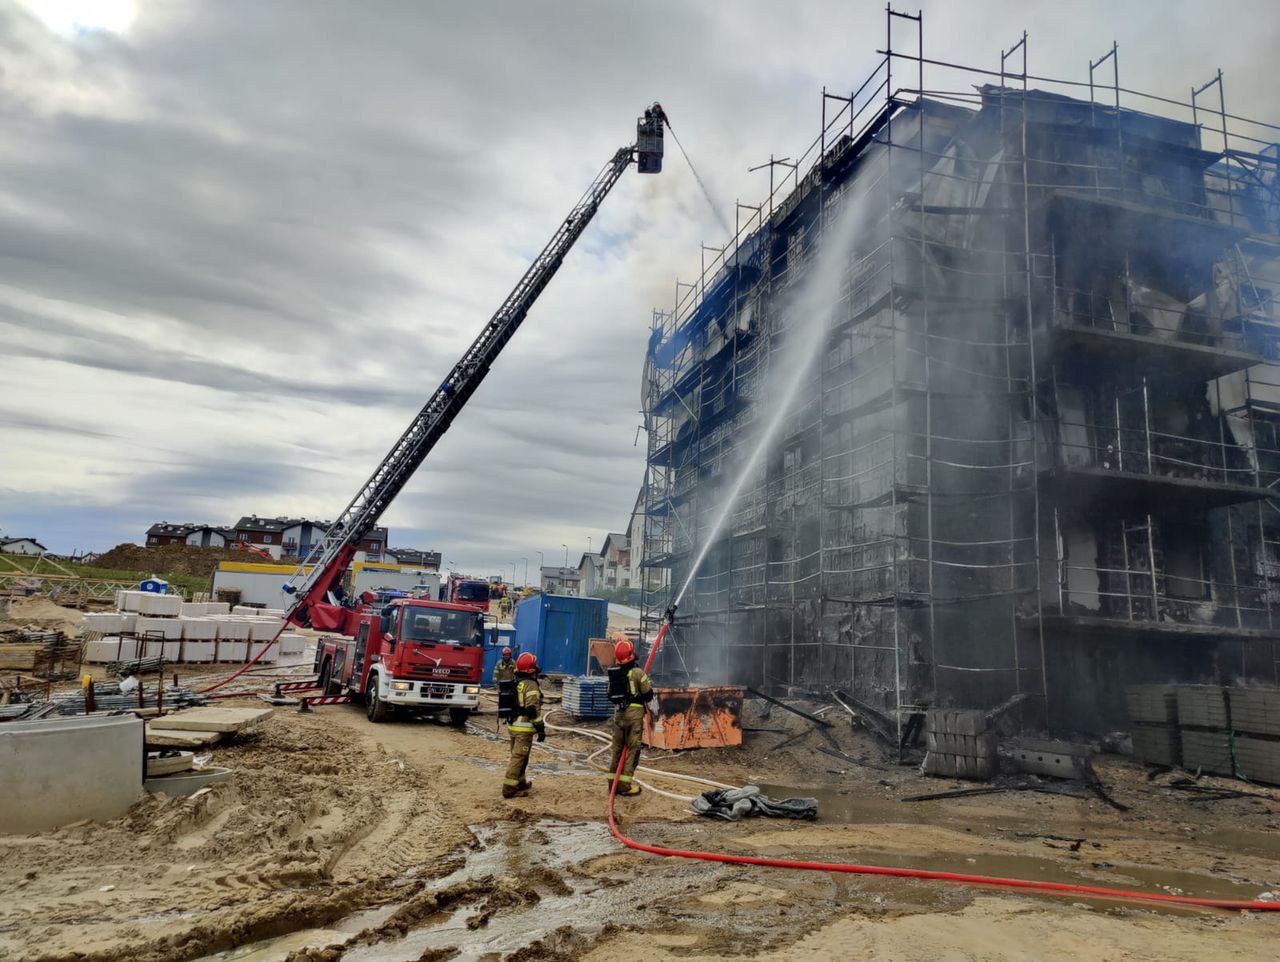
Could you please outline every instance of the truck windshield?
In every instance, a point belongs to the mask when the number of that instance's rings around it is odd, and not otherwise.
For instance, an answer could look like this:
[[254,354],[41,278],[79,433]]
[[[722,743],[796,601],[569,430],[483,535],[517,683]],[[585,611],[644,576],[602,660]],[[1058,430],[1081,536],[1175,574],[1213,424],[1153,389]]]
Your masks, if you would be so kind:
[[471,602],[485,601],[489,600],[489,585],[484,582],[464,582],[459,585],[457,595],[459,600]]
[[465,645],[479,644],[478,618],[474,613],[414,607],[405,607],[402,619],[401,639],[407,641],[455,643]]

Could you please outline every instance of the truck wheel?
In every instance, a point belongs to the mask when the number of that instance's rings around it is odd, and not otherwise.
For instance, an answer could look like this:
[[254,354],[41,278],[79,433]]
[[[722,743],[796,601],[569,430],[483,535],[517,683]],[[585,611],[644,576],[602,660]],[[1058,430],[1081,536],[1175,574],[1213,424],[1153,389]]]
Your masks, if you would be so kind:
[[371,723],[381,723],[386,721],[388,717],[388,705],[379,698],[377,688],[377,678],[371,678],[365,692],[366,715]]
[[323,696],[331,696],[341,694],[338,690],[338,684],[332,680],[331,675],[332,664],[330,659],[325,659],[319,680],[319,687]]
[[472,710],[466,708],[449,708],[450,724],[456,727],[464,727]]

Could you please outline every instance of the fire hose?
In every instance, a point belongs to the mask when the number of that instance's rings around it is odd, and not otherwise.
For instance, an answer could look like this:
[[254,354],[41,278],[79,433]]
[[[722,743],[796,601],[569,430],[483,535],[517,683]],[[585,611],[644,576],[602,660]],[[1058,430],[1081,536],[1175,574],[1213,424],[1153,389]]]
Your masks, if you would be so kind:
[[[1274,902],[1205,898],[1136,891],[1067,883],[1000,877],[932,870],[846,863],[832,863],[737,855],[670,848],[638,842],[622,833],[617,824],[614,811],[617,788],[627,753],[624,745],[611,785],[608,802],[608,825],[613,836],[627,848],[650,854],[729,864],[895,877],[949,882],[969,885],[1110,898],[1145,902],[1183,905],[1241,911],[1280,911],[1280,902]],[[648,671],[674,617],[674,607],[669,609],[644,665]]]

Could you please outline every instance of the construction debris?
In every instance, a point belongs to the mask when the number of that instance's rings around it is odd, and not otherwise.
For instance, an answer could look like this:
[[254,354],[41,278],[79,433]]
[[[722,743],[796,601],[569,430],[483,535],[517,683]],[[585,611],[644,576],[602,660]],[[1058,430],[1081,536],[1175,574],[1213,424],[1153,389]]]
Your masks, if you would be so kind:
[[46,631],[21,629],[0,634],[0,670],[14,670],[28,672],[41,678],[53,680],[75,677],[80,660],[82,646],[80,642],[69,638],[61,631]]

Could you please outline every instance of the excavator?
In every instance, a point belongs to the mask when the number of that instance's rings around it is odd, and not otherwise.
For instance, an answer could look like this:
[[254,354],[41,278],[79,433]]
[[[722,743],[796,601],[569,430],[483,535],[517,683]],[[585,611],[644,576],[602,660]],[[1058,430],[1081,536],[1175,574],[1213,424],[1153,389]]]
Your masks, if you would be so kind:
[[453,723],[460,725],[477,705],[483,658],[483,616],[472,606],[405,597],[380,606],[374,597],[345,598],[342,586],[356,550],[465,407],[622,174],[634,163],[640,174],[657,174],[662,169],[664,128],[670,124],[660,104],[654,103],[637,119],[636,142],[616,150],[494,314],[390,450],[283,587],[290,598],[285,622],[337,634],[317,644],[316,669],[325,701],[363,699],[369,719],[378,723],[397,713],[438,714],[447,710]]

